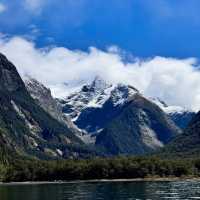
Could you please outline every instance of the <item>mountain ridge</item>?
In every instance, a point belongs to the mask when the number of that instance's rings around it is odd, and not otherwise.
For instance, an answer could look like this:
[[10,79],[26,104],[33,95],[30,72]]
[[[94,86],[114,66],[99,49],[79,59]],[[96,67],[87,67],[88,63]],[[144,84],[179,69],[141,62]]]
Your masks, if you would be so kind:
[[74,156],[81,155],[81,151],[80,149],[83,144],[79,138],[73,134],[73,132],[53,118],[42,108],[40,107],[30,95],[25,86],[21,78],[14,65],[10,62],[7,59],[4,55],[0,54],[0,129],[1,135],[4,141],[9,148],[23,155],[28,155],[39,158],[58,158]]

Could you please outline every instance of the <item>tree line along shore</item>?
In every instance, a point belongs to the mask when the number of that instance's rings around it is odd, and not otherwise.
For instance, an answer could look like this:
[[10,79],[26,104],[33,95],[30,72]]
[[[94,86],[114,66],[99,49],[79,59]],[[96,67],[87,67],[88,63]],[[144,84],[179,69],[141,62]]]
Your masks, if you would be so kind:
[[66,160],[44,161],[29,159],[20,159],[4,160],[0,166],[0,182],[13,182],[36,181],[66,181],[81,180],[110,179],[144,179],[148,180],[155,179],[160,179],[167,180],[167,178],[175,179],[176,178],[200,178],[200,159],[196,158],[180,159],[165,159],[155,156],[149,157],[126,157],[104,158],[99,158],[79,160]]

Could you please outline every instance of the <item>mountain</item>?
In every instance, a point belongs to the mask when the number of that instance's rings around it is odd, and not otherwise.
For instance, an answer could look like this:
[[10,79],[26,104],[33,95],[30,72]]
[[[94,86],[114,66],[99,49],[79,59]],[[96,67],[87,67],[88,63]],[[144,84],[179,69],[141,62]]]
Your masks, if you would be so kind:
[[48,113],[54,118],[61,123],[62,123],[68,127],[70,129],[78,136],[82,135],[82,133],[80,131],[74,124],[71,120],[71,118],[63,114],[61,104],[52,96],[51,92],[52,91],[35,79],[29,76],[28,76],[24,78],[24,81],[26,88],[31,96],[37,103],[40,106]]
[[[157,135],[162,131],[155,128],[155,126],[145,122],[153,120],[148,116],[143,117],[142,113],[136,107],[128,106],[131,100],[140,98],[140,100],[146,102],[148,108],[155,106],[152,102],[146,99],[140,94],[138,90],[131,86],[122,84],[115,84],[115,85],[107,83],[99,77],[96,77],[92,83],[83,86],[80,91],[74,93],[65,99],[59,101],[53,98],[49,89],[35,79],[29,77],[25,79],[25,84],[27,89],[31,95],[41,107],[53,117],[62,123],[66,124],[78,136],[87,144],[96,144],[97,149],[103,149],[105,154],[118,154],[123,153],[140,154],[152,151],[165,145],[179,130],[174,127],[172,128],[173,124],[166,117],[163,121],[168,121],[169,129],[162,135],[167,138]],[[122,120],[126,117],[121,115],[126,109],[134,112],[129,121],[125,120],[121,126],[122,131],[115,130],[115,134],[119,135],[118,146],[115,148],[120,148],[120,142],[123,141],[127,144],[124,149],[116,153],[112,144],[113,138],[107,139],[104,134],[110,125],[117,117],[117,119],[122,116]],[[112,150],[105,148],[105,142],[109,143]],[[70,119],[71,117],[79,128],[79,130],[75,127]],[[127,126],[131,126],[131,133],[128,132]],[[163,120],[159,121],[159,116],[156,120],[161,124]],[[129,146],[127,141],[132,142]],[[141,104],[139,109],[143,109]],[[62,112],[62,106],[64,113]],[[80,130],[84,130],[81,133]],[[125,135],[120,135],[122,133]],[[152,127],[154,126],[155,130]]]
[[176,125],[182,129],[184,129],[188,126],[192,119],[195,115],[196,113],[192,111],[184,110],[186,111],[181,112],[177,112],[169,113],[168,116],[173,120]]
[[36,101],[39,106],[40,106],[54,118],[60,122],[62,123],[66,123],[66,119],[64,117],[62,112],[62,108],[56,100],[52,97],[51,90],[46,87],[41,83],[35,79],[29,76],[24,77],[24,81],[26,88],[30,94],[32,98]]
[[198,112],[193,118],[189,125],[185,130],[183,134],[180,135],[170,142],[163,150],[161,154],[162,155],[171,157],[174,156],[193,157],[199,156],[200,154],[200,112]]
[[30,155],[34,157],[43,158],[54,158],[73,157],[82,156],[82,154],[88,154],[87,150],[83,147],[83,143],[67,126],[60,122],[55,119],[49,114],[41,107],[37,103],[30,95],[25,86],[14,65],[10,62],[7,59],[4,55],[0,54],[0,136],[1,142],[6,145],[9,149],[21,155]]
[[[185,138],[188,133],[196,138],[195,134],[198,129],[198,116],[191,122],[190,127],[184,135],[180,135],[181,131],[170,118],[169,106],[160,106],[152,100],[143,96],[137,89],[129,85],[119,84],[111,84],[98,77],[90,84],[85,85],[78,91],[61,100],[53,98],[50,90],[33,78],[26,79],[24,83],[13,64],[6,59],[5,55],[0,54],[0,142],[1,146],[0,153],[5,152],[10,152],[25,156],[29,156],[44,159],[72,158],[77,157],[89,157],[97,155],[105,156],[125,154],[138,155],[152,152],[159,149],[169,143],[176,136],[175,143],[181,138]],[[176,108],[176,114],[178,113]]]
[[86,144],[93,143],[92,138],[82,130],[77,127],[72,121],[70,117],[66,115],[62,112],[62,106],[57,99],[54,98],[51,93],[51,90],[49,89],[40,82],[33,78],[29,76],[25,76],[27,77],[24,77],[24,82],[26,87],[28,91],[32,97],[36,102],[41,107],[54,118],[61,123],[65,125],[78,137]]
[[137,155],[143,154],[154,151],[162,147],[169,142],[172,138],[181,133],[180,131],[162,110],[158,106],[139,94],[136,94],[130,98],[127,104],[125,104],[123,108],[116,118],[110,122],[102,132],[97,136],[96,143],[97,146],[102,146],[109,152],[113,155],[118,154],[133,154]]
[[84,130],[91,134],[96,133],[102,130],[108,122],[112,120],[120,111],[128,99],[133,95],[139,92],[134,87],[128,86],[121,84],[112,85],[107,83],[102,79],[100,77],[96,77],[94,81],[90,84],[83,86],[81,90],[70,95],[64,99],[59,101],[63,107],[63,111],[66,115],[71,117],[74,122],[79,128]]
[[193,117],[194,117],[196,113],[194,111],[184,108],[180,106],[170,106],[166,104],[166,103],[158,98],[150,98],[151,102],[152,101],[160,107],[174,122],[179,128],[184,129],[188,126]]
[[124,154],[142,154],[156,150],[169,142],[172,138],[181,133],[180,129],[175,126],[171,119],[153,102],[143,96],[138,90],[131,86],[122,84],[109,84],[99,77],[96,77],[94,81],[90,84],[85,85],[78,91],[59,101],[63,107],[63,111],[66,115],[71,117],[78,128],[86,131],[94,140],[96,147],[101,149],[111,155]]

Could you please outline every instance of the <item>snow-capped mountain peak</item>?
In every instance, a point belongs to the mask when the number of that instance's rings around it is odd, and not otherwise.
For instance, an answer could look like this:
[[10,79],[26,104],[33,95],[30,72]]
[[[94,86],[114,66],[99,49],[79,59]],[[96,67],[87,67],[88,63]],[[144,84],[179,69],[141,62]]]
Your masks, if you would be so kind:
[[75,122],[79,115],[80,115],[81,111],[87,108],[101,108],[108,101],[110,101],[113,106],[118,106],[122,105],[133,95],[139,92],[138,90],[131,86],[130,86],[123,84],[111,84],[102,79],[101,77],[97,76],[91,84],[84,85],[81,89],[81,90],[70,95],[63,99],[61,102],[63,105],[64,113],[65,111],[66,115],[69,115]]
[[111,86],[113,84],[110,84],[102,78],[100,76],[96,76],[92,83],[89,85],[91,90],[93,90],[97,92],[100,92],[105,89]]
[[112,101],[114,106],[121,105],[122,105],[132,96],[137,93],[138,93],[140,92],[136,89],[134,87],[123,84],[117,84],[111,92],[110,97]]

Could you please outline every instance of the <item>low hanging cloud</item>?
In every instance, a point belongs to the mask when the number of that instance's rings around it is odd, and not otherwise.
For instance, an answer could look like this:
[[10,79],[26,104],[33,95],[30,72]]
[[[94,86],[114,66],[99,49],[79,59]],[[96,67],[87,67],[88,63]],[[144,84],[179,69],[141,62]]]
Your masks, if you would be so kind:
[[0,39],[0,52],[4,53],[17,67],[22,76],[29,75],[37,79],[52,89],[55,96],[64,96],[77,87],[85,83],[91,82],[95,76],[99,75],[109,82],[117,83],[120,82],[132,85],[140,90],[144,95],[152,97],[159,97],[170,105],[178,105],[195,110],[200,110],[200,72],[197,64],[197,60],[193,58],[186,59],[184,60],[172,58],[156,57],[144,60],[136,57],[133,62],[125,63],[123,60],[120,50],[115,47],[108,49],[108,51],[104,51],[91,47],[87,53],[79,50],[71,50],[61,47],[49,47],[41,49],[36,48],[33,42],[31,42],[19,37],[9,38],[4,38]]

